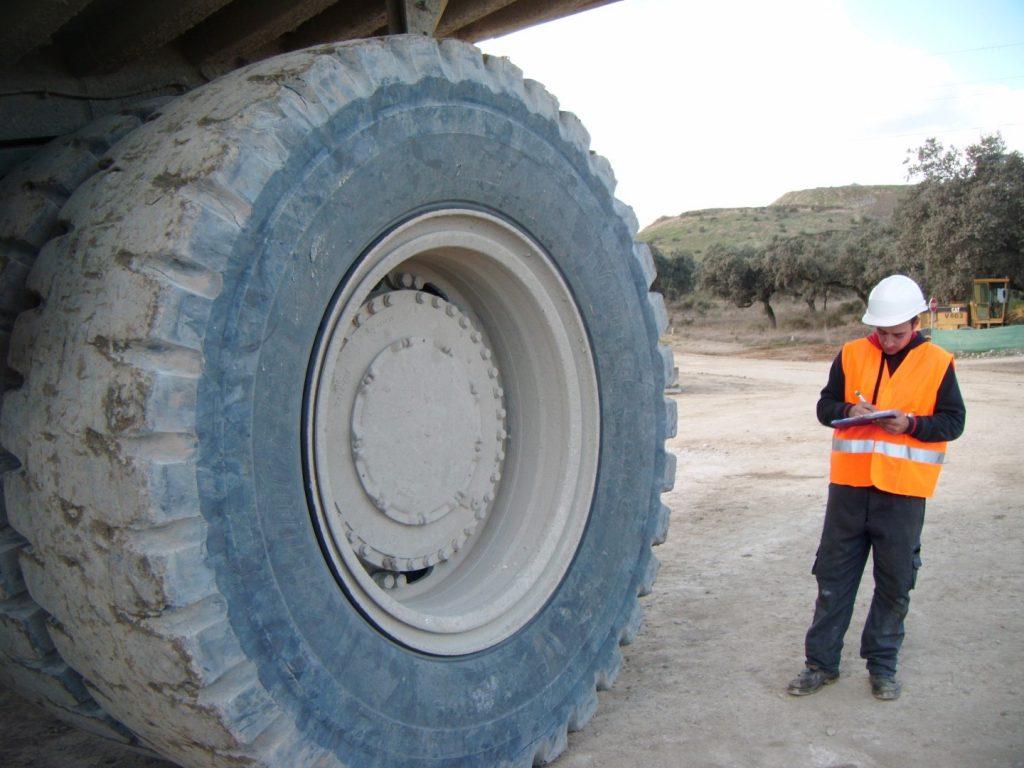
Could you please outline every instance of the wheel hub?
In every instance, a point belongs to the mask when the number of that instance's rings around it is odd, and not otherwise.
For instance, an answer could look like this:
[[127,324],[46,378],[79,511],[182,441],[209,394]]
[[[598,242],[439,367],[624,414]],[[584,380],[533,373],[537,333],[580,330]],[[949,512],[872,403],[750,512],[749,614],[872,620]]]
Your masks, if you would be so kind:
[[349,427],[351,457],[361,486],[369,503],[342,512],[348,539],[362,559],[387,570],[408,571],[426,568],[447,560],[462,547],[486,515],[501,473],[506,433],[502,391],[492,353],[470,320],[452,304],[426,292],[401,290],[372,299],[360,309],[345,340],[346,357],[372,358],[356,384]]

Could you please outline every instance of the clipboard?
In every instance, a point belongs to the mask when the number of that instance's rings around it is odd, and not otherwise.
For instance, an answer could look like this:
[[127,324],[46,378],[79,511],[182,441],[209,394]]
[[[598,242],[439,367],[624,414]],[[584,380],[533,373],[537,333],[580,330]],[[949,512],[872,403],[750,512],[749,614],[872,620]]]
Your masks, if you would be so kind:
[[834,420],[829,423],[833,427],[844,427],[866,425],[871,423],[876,420],[894,417],[899,414],[899,410],[887,409],[889,410],[875,411],[865,415]]

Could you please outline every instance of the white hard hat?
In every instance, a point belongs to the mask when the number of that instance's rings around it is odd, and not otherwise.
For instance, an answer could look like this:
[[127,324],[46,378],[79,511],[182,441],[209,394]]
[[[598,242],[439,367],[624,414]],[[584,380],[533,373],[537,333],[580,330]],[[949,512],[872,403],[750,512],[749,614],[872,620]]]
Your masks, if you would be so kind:
[[913,318],[928,308],[920,287],[909,277],[902,275],[892,275],[881,280],[872,290],[869,297],[867,310],[862,319],[863,324],[885,328],[896,326]]

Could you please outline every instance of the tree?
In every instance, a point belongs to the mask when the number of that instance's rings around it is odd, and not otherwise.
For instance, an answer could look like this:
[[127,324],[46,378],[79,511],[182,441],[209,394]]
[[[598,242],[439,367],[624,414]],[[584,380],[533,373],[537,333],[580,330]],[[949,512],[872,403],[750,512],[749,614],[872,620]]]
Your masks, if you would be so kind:
[[916,162],[908,162],[908,177],[923,179],[897,208],[894,215],[900,258],[907,262],[920,264],[924,283],[931,292],[950,298],[964,298],[969,294],[972,278],[979,276],[1008,276],[1017,286],[1024,285],[1024,158],[1019,151],[1008,152],[1000,135],[990,135],[961,152],[954,147],[946,148],[935,139],[930,139],[916,151]]
[[774,237],[769,243],[764,252],[765,267],[768,271],[777,291],[788,293],[804,301],[812,313],[816,313],[816,299],[823,294],[825,267],[810,246],[810,236],[805,235],[786,238]]
[[777,320],[770,301],[777,289],[764,251],[752,246],[728,246],[717,243],[709,247],[701,266],[701,286],[720,297],[730,300],[738,307],[750,307],[755,301],[760,302],[772,328],[777,328]]
[[899,272],[918,279],[923,270],[920,264],[901,259],[896,246],[896,237],[892,226],[865,218],[853,230],[825,232],[773,239],[764,250],[764,267],[773,281],[776,290],[804,300],[812,314],[817,312],[817,299],[822,299],[826,308],[829,292],[835,289],[852,290],[866,306],[869,289],[885,276]]
[[666,300],[674,300],[692,291],[695,287],[697,267],[694,257],[686,251],[670,252],[669,256],[665,256],[658,246],[649,244],[657,273],[652,289],[663,294]]
[[961,154],[957,148],[953,147],[947,149],[934,137],[926,140],[924,144],[916,150],[916,162],[912,162],[910,156],[904,160],[904,164],[908,166],[907,171],[908,180],[918,177],[937,182],[948,182],[963,178],[965,174],[964,163]]
[[824,280],[829,287],[849,290],[855,293],[866,306],[870,289],[883,278],[895,273],[902,273],[919,280],[922,269],[920,263],[904,257],[897,248],[896,232],[891,225],[867,220],[849,232],[833,234],[829,240],[821,245]]

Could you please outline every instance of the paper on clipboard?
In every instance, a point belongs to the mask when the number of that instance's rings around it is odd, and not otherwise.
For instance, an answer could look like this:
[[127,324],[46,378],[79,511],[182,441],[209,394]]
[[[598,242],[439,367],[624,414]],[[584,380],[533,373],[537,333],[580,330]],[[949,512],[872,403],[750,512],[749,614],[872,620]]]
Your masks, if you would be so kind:
[[900,411],[889,409],[888,410],[874,411],[864,415],[834,420],[829,423],[833,427],[840,427],[857,426],[869,424],[876,420],[894,417],[898,415]]

